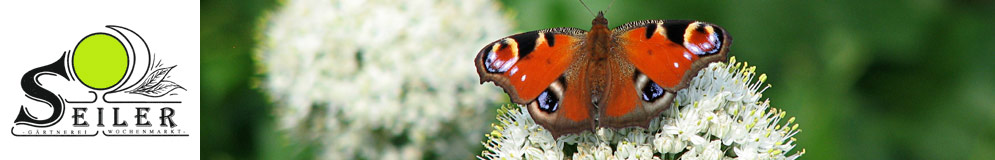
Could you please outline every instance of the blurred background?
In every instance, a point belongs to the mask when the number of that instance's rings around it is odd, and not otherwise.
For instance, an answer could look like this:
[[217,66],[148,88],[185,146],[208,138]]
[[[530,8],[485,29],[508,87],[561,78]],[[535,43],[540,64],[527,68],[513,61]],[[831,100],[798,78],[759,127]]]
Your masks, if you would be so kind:
[[[774,85],[765,92],[774,107],[786,110],[789,116],[795,116],[803,131],[796,136],[798,147],[807,149],[804,159],[995,159],[995,19],[995,1],[975,0],[941,1],[937,0],[879,1],[847,0],[831,2],[774,0],[767,1],[616,1],[606,15],[612,27],[633,21],[648,19],[690,19],[710,22],[724,27],[734,38],[731,55],[758,67],[757,71],[768,75],[767,83]],[[201,0],[201,42],[202,124],[201,155],[203,159],[298,159],[335,158],[323,154],[323,144],[309,141],[296,131],[281,126],[278,102],[262,87],[268,73],[260,69],[259,47],[272,14],[291,2],[278,2],[270,0]],[[513,33],[556,27],[574,27],[588,30],[593,16],[575,0],[544,1],[502,0],[493,5],[512,23],[507,28]],[[497,39],[489,37],[461,53],[473,56],[485,43]],[[594,11],[607,9],[609,1],[586,2]],[[484,148],[477,146],[468,153],[468,160]],[[405,143],[411,139],[390,139],[389,144]],[[494,112],[499,102],[484,111]],[[427,154],[424,159],[441,158]],[[474,86],[496,88],[490,85]],[[345,159],[365,157],[353,156]]]

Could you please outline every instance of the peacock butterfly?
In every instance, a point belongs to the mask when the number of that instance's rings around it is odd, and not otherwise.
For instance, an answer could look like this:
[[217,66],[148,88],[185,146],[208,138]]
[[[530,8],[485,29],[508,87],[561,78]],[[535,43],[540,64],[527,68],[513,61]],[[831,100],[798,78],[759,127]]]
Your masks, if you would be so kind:
[[600,11],[594,20],[590,31],[573,28],[556,28],[520,33],[492,42],[481,49],[474,60],[481,84],[490,81],[503,88],[513,102],[525,106],[535,122],[551,132],[555,138],[568,134],[591,131],[599,127],[617,128],[634,127],[647,128],[651,120],[671,106],[677,91],[686,88],[689,80],[710,62],[725,61],[732,39],[725,30],[713,24],[698,21],[682,20],[647,20],[627,23],[610,31],[607,27],[608,21]]

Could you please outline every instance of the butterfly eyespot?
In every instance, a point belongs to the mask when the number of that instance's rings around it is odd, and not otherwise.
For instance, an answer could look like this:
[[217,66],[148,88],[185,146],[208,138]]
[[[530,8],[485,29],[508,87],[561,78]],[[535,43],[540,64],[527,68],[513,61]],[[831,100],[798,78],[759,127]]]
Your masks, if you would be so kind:
[[664,89],[655,83],[651,81],[650,82],[641,89],[640,89],[642,93],[642,100],[649,102],[651,102],[662,97],[665,93]]
[[683,43],[684,46],[693,53],[700,56],[714,54],[718,52],[722,44],[721,40],[719,38],[719,33],[717,33],[713,26],[705,24],[698,22],[696,22],[691,24],[684,35],[685,39]]
[[543,111],[545,112],[552,113],[556,112],[558,109],[559,102],[559,98],[548,90],[547,90],[543,92],[542,92],[536,100],[538,104],[538,108]]
[[509,70],[520,58],[512,51],[508,50],[509,43],[503,42],[499,42],[501,43],[496,43],[489,47],[485,48],[484,52],[486,52],[483,56],[484,66],[487,71],[493,73],[503,73]]

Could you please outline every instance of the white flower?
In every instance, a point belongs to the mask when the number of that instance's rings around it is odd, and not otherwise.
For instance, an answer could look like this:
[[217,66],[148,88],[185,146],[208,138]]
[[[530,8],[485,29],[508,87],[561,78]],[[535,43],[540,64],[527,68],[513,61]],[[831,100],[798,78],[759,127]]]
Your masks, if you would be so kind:
[[499,88],[480,87],[472,60],[474,53],[491,40],[498,39],[509,34],[510,21],[498,11],[497,3],[487,0],[445,0],[441,1],[419,0],[288,0],[266,19],[256,56],[264,75],[261,86],[276,104],[279,125],[297,135],[304,135],[298,140],[319,144],[324,148],[322,152],[327,159],[349,159],[354,158],[377,159],[420,159],[430,153],[444,159],[464,158],[473,155],[481,134],[486,133],[491,109],[487,108],[502,98]]
[[[583,132],[579,134],[566,135],[554,141],[549,133],[536,125],[522,106],[515,107],[505,106],[498,119],[503,123],[494,125],[498,129],[489,134],[488,139],[484,144],[487,149],[480,158],[485,159],[516,159],[535,156],[515,154],[517,150],[497,147],[514,142],[525,146],[515,146],[522,148],[552,148],[554,149],[535,150],[533,154],[570,155],[572,159],[795,159],[806,153],[804,149],[790,154],[796,140],[793,136],[800,131],[792,116],[785,122],[781,121],[787,113],[769,106],[769,100],[760,101],[763,91],[770,85],[763,85],[767,75],[760,74],[758,81],[753,81],[756,68],[743,63],[738,63],[733,56],[729,63],[714,63],[703,69],[692,79],[689,88],[679,91],[675,101],[676,105],[654,120],[648,129],[630,128],[615,130],[600,128],[597,133]],[[576,146],[576,153],[561,153],[564,146]],[[522,139],[516,139],[522,132],[529,132],[529,137]],[[501,136],[515,133],[517,136]],[[654,154],[663,155],[657,158]],[[614,148],[607,144],[615,144]]]

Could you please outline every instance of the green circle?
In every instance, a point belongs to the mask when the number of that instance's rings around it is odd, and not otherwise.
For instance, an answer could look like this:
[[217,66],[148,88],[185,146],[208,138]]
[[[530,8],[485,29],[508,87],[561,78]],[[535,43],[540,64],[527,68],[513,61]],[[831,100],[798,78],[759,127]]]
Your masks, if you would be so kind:
[[109,88],[121,81],[126,73],[128,62],[128,56],[122,43],[116,38],[110,35],[103,33],[96,33],[87,36],[77,44],[74,54],[72,58],[74,72],[80,81],[85,85],[91,88],[100,90]]

